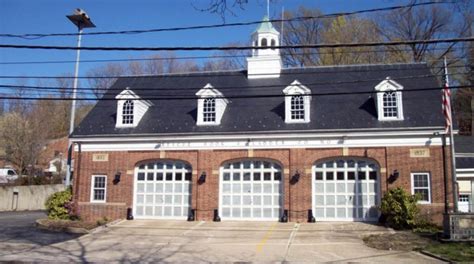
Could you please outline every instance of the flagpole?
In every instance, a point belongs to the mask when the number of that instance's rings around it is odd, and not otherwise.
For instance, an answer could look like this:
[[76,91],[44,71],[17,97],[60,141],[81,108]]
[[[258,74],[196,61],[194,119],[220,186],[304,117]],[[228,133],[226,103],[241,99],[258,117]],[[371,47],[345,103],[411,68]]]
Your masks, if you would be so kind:
[[[452,176],[452,180],[453,202],[453,210],[454,212],[458,212],[458,206],[457,187],[456,189],[457,183],[456,171],[455,150],[454,142],[453,129],[453,124],[452,111],[450,114],[451,118],[449,126],[450,141],[451,151],[451,160],[452,164],[451,168]],[[449,81],[447,64],[446,55],[444,58],[445,76],[446,80],[446,85],[445,89],[447,89],[449,85]],[[451,105],[451,96],[450,97],[446,99],[449,100],[449,105]],[[451,106],[449,110],[451,111]]]

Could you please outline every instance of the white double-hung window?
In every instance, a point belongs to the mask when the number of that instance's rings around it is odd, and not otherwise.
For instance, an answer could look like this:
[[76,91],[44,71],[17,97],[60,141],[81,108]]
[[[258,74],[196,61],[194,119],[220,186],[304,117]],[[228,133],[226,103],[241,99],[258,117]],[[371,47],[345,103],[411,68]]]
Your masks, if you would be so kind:
[[91,187],[91,202],[100,203],[105,203],[106,199],[107,178],[105,175],[94,175],[92,176]]
[[430,174],[428,173],[420,173],[416,172],[418,173],[411,173],[411,178],[412,194],[415,195],[419,195],[420,198],[419,203],[431,203],[431,191]]
[[210,125],[218,125],[220,124],[227,105],[228,104],[228,100],[224,98],[224,95],[210,84],[209,83],[195,94],[198,96],[197,109],[197,125],[203,125],[201,126]]
[[310,112],[311,90],[303,85],[297,80],[296,80],[283,90],[283,92],[285,95],[285,123],[308,123],[310,120]]
[[377,92],[377,107],[378,119],[382,121],[399,120],[403,120],[403,109],[402,94],[403,86],[388,77],[383,81],[381,82],[374,88]]

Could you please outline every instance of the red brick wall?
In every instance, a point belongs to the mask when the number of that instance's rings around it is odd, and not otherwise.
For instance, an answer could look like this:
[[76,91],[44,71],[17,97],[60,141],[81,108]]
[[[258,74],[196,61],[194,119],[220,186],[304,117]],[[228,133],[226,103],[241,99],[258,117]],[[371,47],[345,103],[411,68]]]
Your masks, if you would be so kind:
[[[160,156],[166,159],[187,161],[192,167],[193,172],[192,197],[192,207],[197,210],[196,218],[200,220],[212,220],[213,210],[218,208],[219,169],[222,164],[230,160],[251,158],[256,159],[269,159],[281,164],[284,170],[283,190],[284,194],[284,209],[290,210],[289,221],[306,221],[308,209],[311,209],[311,169],[314,162],[343,156],[343,149],[338,148],[322,149],[302,149],[236,150],[205,150],[183,151],[131,151],[109,152],[86,152],[76,153],[74,197],[80,216],[88,220],[94,220],[105,216],[112,219],[126,218],[126,208],[132,207],[133,191],[133,171],[138,163],[148,160],[159,160]],[[410,158],[410,147],[380,147],[376,148],[350,148],[347,157],[357,157],[374,159],[381,168],[380,174],[381,178],[380,182],[382,194],[388,189],[400,186],[411,192],[410,172],[431,172],[432,205],[423,206],[423,211],[431,219],[437,222],[441,221],[444,208],[444,182],[442,151],[442,147],[430,147],[430,157],[424,158]],[[90,204],[90,190],[91,176],[96,174],[107,175],[107,204]],[[92,155],[99,153],[108,153],[108,162],[92,162]],[[400,174],[399,178],[393,183],[386,181],[394,170],[398,170]],[[198,176],[203,172],[207,175],[206,182],[200,185],[197,184]],[[117,171],[121,171],[121,182],[115,185],[113,183],[114,176]],[[298,172],[301,176],[298,182],[290,185],[290,178]],[[449,190],[448,197],[452,198]]]

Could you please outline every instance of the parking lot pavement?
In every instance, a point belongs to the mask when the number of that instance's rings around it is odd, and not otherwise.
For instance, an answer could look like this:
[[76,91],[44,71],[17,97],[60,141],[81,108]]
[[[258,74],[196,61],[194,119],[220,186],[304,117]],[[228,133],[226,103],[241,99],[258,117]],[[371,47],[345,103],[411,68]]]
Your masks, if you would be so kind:
[[0,212],[0,257],[11,254],[21,254],[22,252],[26,252],[48,245],[76,238],[78,237],[77,235],[58,233],[38,229],[34,226],[35,220],[47,217],[45,211],[23,211],[21,212]]
[[132,221],[123,221],[106,229],[74,239],[33,249],[20,255],[16,254],[4,255],[0,260],[45,261],[58,261],[103,262],[107,261],[124,262],[241,262],[245,261],[284,262],[378,262],[383,261],[389,263],[437,263],[437,261],[414,252],[382,251],[365,246],[360,238],[366,235],[391,231],[378,226],[361,223],[322,223],[308,224],[260,222],[198,222],[136,220]]

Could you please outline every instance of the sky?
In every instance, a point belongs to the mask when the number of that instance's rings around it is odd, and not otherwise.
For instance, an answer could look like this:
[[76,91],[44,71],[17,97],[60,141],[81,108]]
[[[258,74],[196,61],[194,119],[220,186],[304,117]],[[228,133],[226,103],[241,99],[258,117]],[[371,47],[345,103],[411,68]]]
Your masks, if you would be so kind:
[[[0,0],[0,34],[51,33],[75,33],[78,29],[65,17],[78,7],[85,10],[97,27],[84,30],[90,32],[177,27],[216,24],[224,23],[219,15],[197,10],[197,8],[205,8],[211,0],[109,0]],[[210,29],[152,33],[129,35],[84,35],[82,41],[82,46],[149,46],[153,47],[168,46],[220,46],[230,42],[247,42],[256,25]],[[270,4],[270,18],[279,18],[282,9],[295,10],[300,6],[319,9],[326,13],[344,12],[398,5],[406,2],[399,0],[273,0]],[[31,50],[4,48],[0,50],[0,62],[48,61],[57,60],[75,60],[77,51],[39,50]],[[0,75],[55,76],[74,73],[74,63],[63,63],[61,64],[42,64],[0,65]],[[235,16],[227,14],[225,23],[257,21],[266,14],[266,0],[250,0],[244,10],[234,9]],[[30,40],[0,37],[0,43],[5,44],[77,46],[77,36],[66,37],[50,37]],[[153,54],[153,52],[81,51],[81,60],[143,58]],[[83,76],[100,63],[80,63],[79,75]],[[213,53],[193,52],[179,52],[176,56],[205,56]],[[0,84],[13,84],[18,80],[10,79],[0,79]],[[8,89],[0,88],[0,93],[9,93]]]

